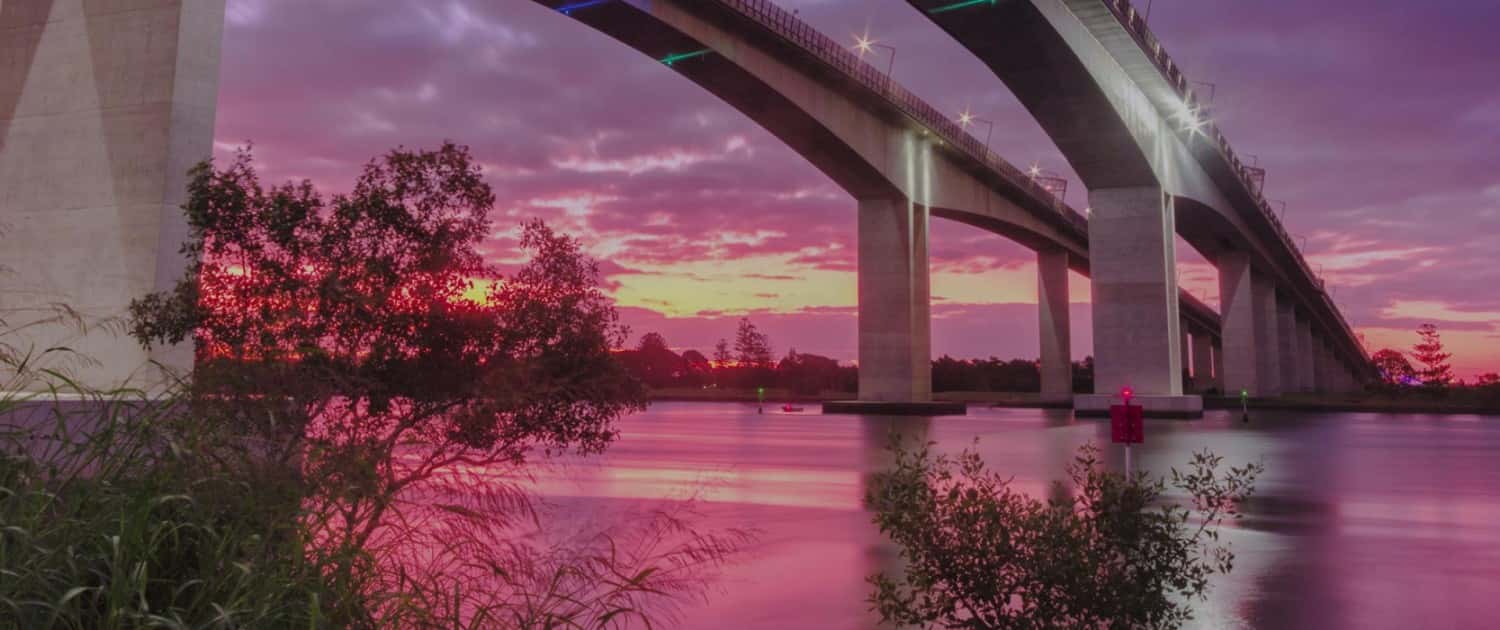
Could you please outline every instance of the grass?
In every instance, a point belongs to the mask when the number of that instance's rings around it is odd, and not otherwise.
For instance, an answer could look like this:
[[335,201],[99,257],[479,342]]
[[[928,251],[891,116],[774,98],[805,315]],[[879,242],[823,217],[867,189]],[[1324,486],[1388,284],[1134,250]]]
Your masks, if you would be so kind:
[[231,480],[202,474],[198,435],[170,402],[150,401],[138,392],[89,393],[52,373],[62,386],[44,394],[10,394],[0,397],[0,628],[303,628],[323,626],[319,601],[327,595],[317,571],[302,560],[294,537],[268,538],[261,519],[241,501],[252,499],[256,492]]

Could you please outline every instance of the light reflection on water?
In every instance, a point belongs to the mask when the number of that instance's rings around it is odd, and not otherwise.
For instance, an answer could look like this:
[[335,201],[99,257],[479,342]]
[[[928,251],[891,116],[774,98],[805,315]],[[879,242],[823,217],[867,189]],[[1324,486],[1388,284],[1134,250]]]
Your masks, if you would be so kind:
[[[1218,580],[1192,628],[1492,628],[1500,604],[1500,420],[1469,417],[1360,414],[1303,414],[1262,412],[1246,425],[1229,413],[1212,413],[1201,421],[1148,421],[1146,444],[1135,447],[1134,465],[1163,474],[1198,450],[1211,449],[1235,465],[1259,459],[1267,466],[1244,520],[1225,532],[1238,556],[1233,575]],[[868,628],[876,625],[868,612],[866,575],[895,567],[895,552],[878,535],[860,504],[868,477],[890,463],[884,448],[893,432],[909,439],[936,441],[940,450],[955,452],[980,439],[977,449],[995,470],[1015,477],[1016,488],[1038,496],[1060,478],[1079,444],[1109,441],[1105,423],[1075,420],[1064,411],[972,408],[968,417],[928,419],[757,413],[752,405],[662,402],[621,422],[622,436],[606,455],[543,471],[537,481],[541,493],[581,516],[605,506],[675,499],[692,493],[704,501],[704,527],[753,527],[762,531],[758,543],[729,573],[708,604],[685,610],[684,628]],[[1106,447],[1105,458],[1113,467],[1124,466],[1121,450]]]

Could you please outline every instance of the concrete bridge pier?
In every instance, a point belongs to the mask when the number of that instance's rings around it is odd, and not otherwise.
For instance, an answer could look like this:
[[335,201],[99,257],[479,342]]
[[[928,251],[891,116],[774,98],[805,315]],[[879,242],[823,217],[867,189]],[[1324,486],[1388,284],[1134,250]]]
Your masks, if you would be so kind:
[[1192,348],[1193,382],[1199,392],[1215,389],[1223,390],[1219,375],[1215,370],[1214,350],[1212,337],[1203,331],[1194,331],[1191,340]]
[[[1298,350],[1296,361],[1298,372],[1298,383],[1297,392],[1310,393],[1316,391],[1316,385],[1313,338],[1310,320],[1304,316],[1298,316],[1296,323],[1296,332],[1298,339]],[[1304,315],[1299,310],[1299,315]]]
[[1071,400],[1073,380],[1071,355],[1069,295],[1069,253],[1063,248],[1051,248],[1037,251],[1041,397],[1044,402],[1061,402]]
[[86,0],[0,0],[0,226],[0,267],[9,270],[0,281],[0,309],[12,311],[62,304],[72,307],[96,327],[81,335],[69,324],[30,327],[11,341],[27,350],[66,346],[91,362],[67,362],[74,378],[87,388],[110,389],[126,385],[154,390],[162,382],[149,360],[179,371],[192,368],[191,344],[145,352],[132,338],[96,326],[101,321],[124,316],[131,300],[174,284],[187,264],[178,251],[188,232],[181,210],[189,167],[211,156],[225,0],[154,0],[147,2],[102,2]]
[[1322,338],[1319,334],[1313,333],[1310,340],[1310,346],[1308,352],[1308,360],[1310,364],[1312,391],[1320,394],[1329,392],[1324,365],[1323,347]]
[[1257,334],[1252,287],[1252,273],[1248,254],[1236,251],[1222,253],[1216,261],[1219,278],[1222,346],[1220,356],[1222,369],[1219,373],[1226,395],[1237,395],[1242,391],[1257,395],[1260,391],[1256,361],[1257,351]]
[[1278,345],[1277,350],[1279,362],[1278,372],[1282,393],[1299,392],[1300,372],[1298,366],[1298,357],[1300,353],[1296,324],[1296,311],[1291,298],[1277,295],[1276,324]]
[[1090,190],[1089,199],[1092,215],[1089,225],[1095,354],[1095,394],[1075,397],[1075,411],[1081,415],[1103,415],[1126,387],[1131,390],[1148,415],[1168,417],[1196,417],[1202,414],[1202,398],[1184,395],[1181,380],[1180,317],[1174,246],[1175,224],[1173,204],[1159,187]]
[[930,292],[928,258],[929,209],[901,197],[858,200],[858,264],[859,400],[874,402],[921,403],[931,401],[930,312]]
[[1251,394],[1268,397],[1281,395],[1281,368],[1277,297],[1274,279],[1252,272],[1252,295],[1254,307],[1255,331],[1257,342],[1255,349],[1257,381],[1260,390]]

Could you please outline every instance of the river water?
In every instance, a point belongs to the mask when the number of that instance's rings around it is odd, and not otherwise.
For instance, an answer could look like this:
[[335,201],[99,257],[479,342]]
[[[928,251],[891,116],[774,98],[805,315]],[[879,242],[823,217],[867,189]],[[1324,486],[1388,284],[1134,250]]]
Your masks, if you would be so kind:
[[[1500,625],[1500,417],[1258,412],[1247,425],[1228,412],[1211,412],[1201,421],[1147,421],[1145,444],[1134,448],[1134,466],[1161,473],[1187,462],[1192,452],[1208,448],[1235,465],[1258,460],[1266,467],[1243,519],[1224,532],[1238,558],[1232,575],[1217,578],[1207,601],[1197,604],[1193,628],[1483,628]],[[895,550],[877,533],[861,503],[867,478],[889,462],[884,448],[892,433],[937,442],[939,450],[955,452],[979,440],[977,448],[993,469],[1014,477],[1017,487],[1039,497],[1086,441],[1104,445],[1111,465],[1123,465],[1122,451],[1109,445],[1107,422],[1073,419],[1069,411],[972,408],[968,417],[904,418],[818,415],[816,405],[799,414],[730,403],[660,403],[621,422],[622,437],[606,455],[585,460],[541,481],[543,492],[570,511],[672,500],[691,494],[701,498],[702,528],[747,527],[759,530],[757,541],[717,584],[706,603],[690,605],[681,612],[682,628],[875,628],[865,576],[894,567]]]

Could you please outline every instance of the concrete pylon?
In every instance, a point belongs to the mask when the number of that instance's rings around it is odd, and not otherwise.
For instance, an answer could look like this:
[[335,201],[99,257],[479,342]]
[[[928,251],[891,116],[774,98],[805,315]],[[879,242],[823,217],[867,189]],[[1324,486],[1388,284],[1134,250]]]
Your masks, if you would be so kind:
[[1258,396],[1276,396],[1281,393],[1280,384],[1281,364],[1279,356],[1280,347],[1277,300],[1274,279],[1258,273],[1252,273],[1252,297],[1256,338],[1255,357],[1257,390],[1252,390],[1252,394]]
[[1122,389],[1130,388],[1150,416],[1201,416],[1201,397],[1183,395],[1181,380],[1180,318],[1174,247],[1175,221],[1171,199],[1156,187],[1090,190],[1089,201],[1092,212],[1089,229],[1092,282],[1095,361],[1095,394],[1075,397],[1075,411],[1085,414],[1103,413]]
[[897,402],[926,402],[931,400],[930,295],[928,256],[929,209],[904,199],[860,199],[858,203],[858,262],[859,400],[864,401]]
[[1191,339],[1192,347],[1193,381],[1196,388],[1201,392],[1211,389],[1222,389],[1214,372],[1213,347],[1213,338],[1202,331],[1195,331]]
[[1315,391],[1316,387],[1316,379],[1314,375],[1313,342],[1311,323],[1299,309],[1299,316],[1296,321],[1296,332],[1298,339],[1298,353],[1296,357],[1296,362],[1298,378],[1296,391],[1307,393]]
[[[130,300],[174,284],[186,265],[178,249],[188,233],[181,212],[188,168],[212,154],[225,0],[156,0],[149,2],[97,2],[85,0],[0,0],[0,225],[0,266],[11,271],[0,279],[0,309],[11,311],[62,303],[93,319],[124,317]],[[125,385],[153,387],[156,375],[146,365],[150,358],[180,370],[192,367],[188,347],[166,348],[149,354],[129,337],[99,330],[80,336],[69,326],[28,328],[19,344],[40,349],[52,346],[70,347],[93,362],[69,366],[82,385],[104,389]]]
[[1279,366],[1278,370],[1282,393],[1299,391],[1299,373],[1297,361],[1300,352],[1296,323],[1296,310],[1291,299],[1277,295],[1276,314]]
[[1071,399],[1073,382],[1071,357],[1069,295],[1069,253],[1060,247],[1037,251],[1041,397],[1046,402],[1065,401]]
[[1252,272],[1248,254],[1234,251],[1221,253],[1215,262],[1219,278],[1222,346],[1221,359],[1222,363],[1221,380],[1227,393],[1237,394],[1243,390],[1257,395],[1260,391],[1256,361],[1258,345],[1252,285]]

